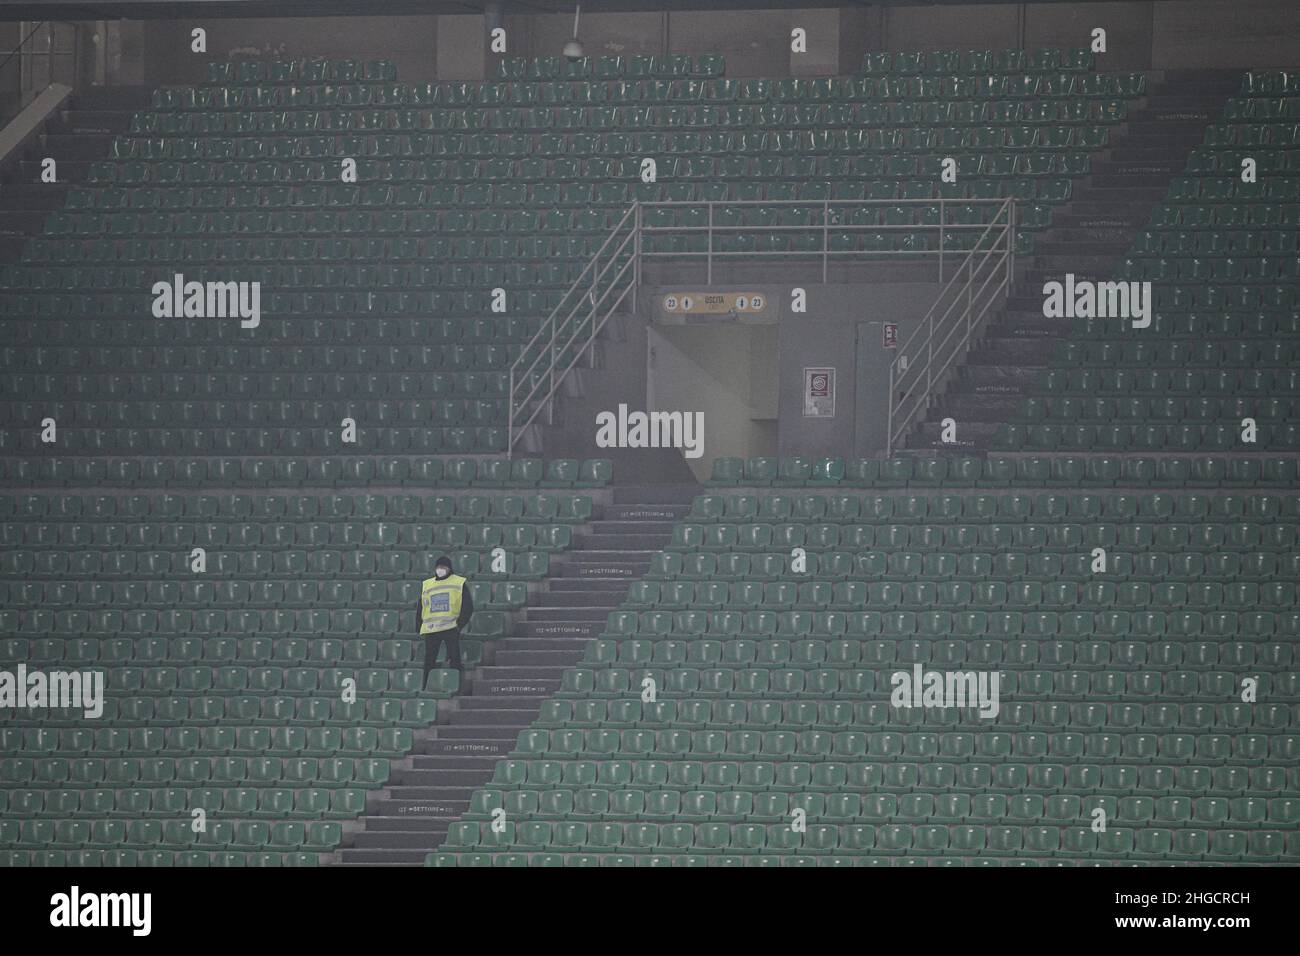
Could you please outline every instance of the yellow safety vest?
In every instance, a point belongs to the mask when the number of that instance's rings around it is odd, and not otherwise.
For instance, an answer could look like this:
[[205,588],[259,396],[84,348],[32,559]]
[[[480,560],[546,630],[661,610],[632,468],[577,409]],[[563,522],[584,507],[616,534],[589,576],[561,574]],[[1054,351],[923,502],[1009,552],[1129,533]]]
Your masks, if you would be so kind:
[[463,588],[466,583],[466,578],[455,574],[450,574],[445,578],[431,578],[423,580],[421,599],[422,611],[421,634],[437,633],[455,627],[462,603]]

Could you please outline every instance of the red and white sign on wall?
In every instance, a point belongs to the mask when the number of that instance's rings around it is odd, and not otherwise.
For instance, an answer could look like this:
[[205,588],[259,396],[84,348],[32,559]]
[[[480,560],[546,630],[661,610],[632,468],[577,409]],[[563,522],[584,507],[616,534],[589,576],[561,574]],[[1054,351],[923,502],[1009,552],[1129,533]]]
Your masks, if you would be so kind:
[[896,349],[898,346],[898,324],[888,323],[883,325],[882,336],[882,347],[886,349]]
[[804,369],[804,417],[833,417],[835,413],[835,368],[830,367]]

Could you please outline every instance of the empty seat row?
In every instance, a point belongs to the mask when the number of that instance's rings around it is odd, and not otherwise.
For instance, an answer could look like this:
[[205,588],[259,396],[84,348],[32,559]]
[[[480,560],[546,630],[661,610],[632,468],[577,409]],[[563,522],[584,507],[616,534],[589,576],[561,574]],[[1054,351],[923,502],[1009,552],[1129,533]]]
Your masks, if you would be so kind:
[[[1172,456],[1156,458],[1137,456],[1042,457],[1030,455],[1008,456],[991,454],[986,457],[900,457],[885,459],[808,458],[803,456],[738,458],[717,456],[713,461],[710,485],[770,486],[844,485],[864,487],[1007,485],[1116,485],[1143,488],[1150,485],[1292,485],[1296,479],[1296,459],[1289,457]],[[1134,390],[1128,382],[1116,381],[1112,390],[1126,392]],[[1169,385],[1153,381],[1151,391],[1165,391]]]
[[[1057,611],[988,610],[977,607],[964,611],[765,611],[614,611],[609,614],[603,637],[637,637],[694,641],[708,637],[718,642],[747,636],[752,639],[797,638],[868,640],[919,633],[937,638],[1016,637],[1026,634],[1035,637],[1064,636],[1072,639],[1094,635],[1113,640],[1153,640],[1166,636],[1262,639],[1273,634],[1288,637],[1300,629],[1300,615],[1293,611],[1227,610],[1164,611],[1160,610],[1092,610],[1062,614]],[[969,585],[949,588],[908,588],[897,584],[876,593],[901,599],[906,595],[916,600],[914,607],[924,607],[923,598],[933,604],[936,593],[952,599],[974,594]],[[969,651],[1000,660],[1004,650],[997,640]],[[984,597],[1004,596],[1004,585],[984,591]],[[856,653],[889,653],[885,644]]]
[[272,786],[302,782],[344,788],[381,786],[389,777],[389,760],[385,758],[320,757],[196,757],[179,759],[156,756],[152,757],[74,758],[53,758],[36,760],[28,757],[0,757],[0,780],[6,788],[33,783],[95,787],[105,785],[120,786],[203,782],[209,780],[234,786]]
[[[780,697],[821,696],[849,699],[887,690],[891,683],[890,672],[847,668],[724,668],[651,668],[634,672],[622,668],[574,669],[565,672],[559,695],[625,697],[649,675],[665,693],[676,695]],[[1239,687],[1235,674],[1224,671],[1172,671],[1002,670],[1000,692],[1026,699],[1189,698],[1208,700],[1227,698]],[[1221,759],[1227,759],[1233,748],[1252,748],[1256,758],[1295,759],[1300,736],[1261,735],[1252,739],[1225,734],[1195,738]],[[1294,673],[1260,673],[1260,689],[1295,698],[1300,681]],[[1117,757],[1122,741],[1113,735],[1101,734],[1088,745],[1098,752]],[[1187,758],[1193,752],[1190,737],[1168,743]]]
[[[417,727],[430,725],[436,718],[437,700],[451,697],[458,686],[457,671],[446,669],[431,670],[423,697],[379,696],[347,703],[337,693],[329,696],[221,694],[215,695],[105,697],[102,724],[120,730],[138,726],[169,727],[190,724],[202,726],[217,725],[237,727],[248,724],[295,722],[302,725]],[[27,713],[26,724],[31,727],[84,729],[87,725],[84,709],[51,709]],[[71,769],[75,781],[90,787],[100,765],[73,762]]]
[[417,485],[423,487],[601,487],[612,479],[612,465],[610,459],[517,459],[441,457],[410,458],[361,456],[304,458],[290,456],[256,459],[133,456],[129,458],[7,457],[0,464],[0,474],[6,484],[28,486],[75,484],[79,486],[117,485],[126,487],[274,485],[278,486],[389,485]]
[[136,848],[161,847],[238,847],[246,850],[269,847],[283,850],[304,847],[325,851],[332,850],[342,839],[341,825],[333,822],[312,822],[210,821],[203,833],[195,833],[189,819],[161,821],[143,820],[111,820],[91,821],[79,820],[25,819],[20,821],[0,820],[0,848],[80,849],[86,846],[111,851],[127,845]]
[[[214,814],[223,812],[240,816],[283,818],[353,817],[364,811],[365,790],[353,788],[198,788],[194,789],[141,787],[130,789],[98,788],[42,789],[12,788],[0,791],[0,811],[7,817],[116,817],[125,827],[125,817],[147,817],[152,814],[174,818],[188,814],[192,808],[201,807]],[[103,832],[108,820],[94,821],[92,832]],[[126,842],[124,833],[118,842]]]
[[937,494],[933,496],[920,495],[779,494],[708,494],[695,497],[684,521],[691,523],[727,522],[733,524],[787,522],[872,523],[948,520],[1013,522],[1026,521],[1053,522],[1062,520],[1153,521],[1228,521],[1300,518],[1300,496],[1277,494],[1208,494],[1158,492],[1144,493]]
[[[1115,827],[1099,833],[1082,824],[1072,826],[1014,825],[809,824],[805,832],[797,832],[788,824],[607,822],[603,823],[528,821],[508,824],[500,833],[474,822],[453,823],[444,852],[430,855],[429,865],[461,865],[454,851],[472,849],[592,853],[658,853],[666,864],[674,854],[768,853],[829,854],[944,854],[977,856],[984,853],[1156,860],[1225,860],[1294,861],[1300,857],[1300,838],[1285,830],[1260,831]],[[635,856],[618,861],[623,865],[637,865]],[[525,857],[517,865],[533,865]]]
[[[544,493],[525,495],[507,493],[446,495],[382,494],[275,494],[259,495],[235,493],[184,495],[160,493],[110,494],[0,494],[0,520],[108,523],[115,519],[222,522],[296,522],[381,519],[476,522],[490,520],[579,523],[590,519],[593,499],[587,495]],[[508,462],[499,462],[502,481],[512,481]]]
[[[209,608],[197,610],[98,610],[92,611],[0,610],[0,626],[5,632],[25,637],[56,634],[149,635],[225,634],[314,635],[347,639],[360,635],[387,637],[416,633],[415,610],[393,610],[327,609],[319,607],[310,610]],[[483,638],[501,637],[506,631],[504,611],[487,609],[476,612],[466,629],[467,636]],[[165,683],[176,676],[156,672],[149,677]],[[212,681],[212,673],[187,675],[199,681]],[[304,673],[304,681],[312,677]]]
[[663,638],[651,633],[639,638],[619,640],[601,639],[588,645],[582,662],[586,665],[720,666],[785,668],[853,667],[861,664],[914,663],[954,666],[969,663],[1015,666],[1102,667],[1112,664],[1134,667],[1205,669],[1217,666],[1283,668],[1293,660],[1288,645],[1276,642],[1152,641],[1146,631],[1129,635],[1140,640],[1086,640],[1093,635],[1068,619],[1063,629],[1058,613],[1031,614],[1022,619],[1024,640],[972,641],[973,635],[952,630],[952,614],[931,612],[922,615],[890,614],[883,616],[881,636],[865,647],[825,634],[804,639],[747,637],[725,634],[702,640]]
[[[970,552],[1015,551],[1089,551],[1096,547],[1146,551],[1154,548],[1168,551],[1175,540],[1189,541],[1199,550],[1289,550],[1295,546],[1297,525],[1282,522],[1188,523],[1166,521],[1119,523],[1097,520],[1091,523],[1063,523],[1060,519],[1026,523],[927,524],[911,523],[781,523],[752,523],[680,524],[675,527],[668,547],[677,551],[725,551],[766,552],[784,550],[788,555],[793,548],[856,552],[883,550]],[[568,526],[555,526],[568,532]]]
[[[956,579],[970,583],[995,578],[1009,582],[1028,579],[1062,582],[1092,580],[1101,574],[1092,568],[1096,559],[1090,552],[1078,555],[1049,552],[926,552],[871,550],[857,554],[838,550],[804,554],[806,581],[791,581],[793,559],[789,553],[726,553],[665,551],[652,556],[647,580],[631,585],[631,603],[676,603],[678,593],[659,581],[678,578],[680,583],[698,581],[691,600],[711,602],[718,584],[734,601],[753,594],[743,588],[777,582],[788,588],[798,587],[799,600],[821,605],[829,588],[833,602],[864,602],[866,597],[856,594],[870,581],[927,579],[937,583]],[[1223,582],[1297,580],[1296,555],[1270,551],[1235,552],[1222,550],[1223,538],[1209,551],[1196,550],[1205,539],[1199,536],[1193,546],[1186,526],[1165,526],[1157,541],[1145,542],[1140,553],[1118,552],[1107,556],[1106,579],[1118,583],[1129,580],[1178,578],[1186,583],[1216,579]]]

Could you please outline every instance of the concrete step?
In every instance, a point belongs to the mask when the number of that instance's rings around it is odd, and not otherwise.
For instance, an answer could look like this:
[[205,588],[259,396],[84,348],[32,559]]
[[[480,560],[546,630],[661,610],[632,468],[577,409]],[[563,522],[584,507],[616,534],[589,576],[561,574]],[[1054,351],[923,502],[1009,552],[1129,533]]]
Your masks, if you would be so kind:
[[71,184],[67,183],[33,184],[21,184],[16,183],[4,185],[0,192],[0,201],[5,209],[17,211],[42,211],[47,213],[64,207]]
[[24,237],[40,233],[48,214],[45,210],[16,210],[0,209],[0,235],[20,236]]
[[[421,742],[413,753],[439,757],[466,756],[486,756],[498,759],[507,756],[513,746],[514,737],[499,736],[487,738],[436,738]],[[531,713],[521,716],[522,726],[529,724],[535,716]]]
[[611,601],[604,606],[562,607],[541,607],[531,606],[526,609],[526,620],[530,623],[571,623],[597,621],[604,621],[609,612],[615,609],[621,602]]
[[143,86],[88,86],[77,89],[71,104],[72,108],[91,111],[108,110],[129,110],[133,111],[148,107],[152,101],[153,87]]
[[999,424],[1007,420],[1014,413],[1019,400],[1019,396],[1002,394],[984,395],[956,389],[940,397],[928,409],[924,422],[940,423],[944,417],[951,417],[963,425],[970,423],[986,423]]
[[[1070,235],[1062,236],[1055,230],[1048,234],[1051,237],[1035,241],[1033,261],[1037,267],[1041,259],[1060,262],[1078,256],[1085,260],[1093,259],[1109,261],[1123,254],[1128,248],[1127,231],[1108,240],[1096,238]],[[1081,232],[1075,229],[1070,232]]]
[[427,852],[422,850],[360,849],[345,848],[340,851],[340,857],[336,865],[343,866],[382,866],[386,867],[403,866],[412,867],[423,866]]
[[[529,608],[552,607],[608,606],[611,596],[619,594],[619,591],[607,590],[559,590],[561,591],[545,592],[538,596],[537,602],[530,603]],[[625,594],[626,586],[622,590]]]
[[1047,367],[1057,344],[1052,340],[1042,341],[1023,339],[993,339],[970,351],[967,357],[967,365],[973,368],[981,365],[1002,366],[1012,362],[1016,366]]
[[669,535],[664,533],[639,534],[635,533],[604,534],[595,533],[577,532],[574,536],[575,547],[593,551],[626,554],[630,552],[655,552],[663,549],[669,541]]
[[[0,182],[15,184],[40,185],[42,167],[39,160],[25,158],[15,164],[4,176],[0,178]],[[90,165],[94,160],[78,160],[63,158],[57,162],[57,172],[60,182],[64,184],[85,182]]]
[[[395,812],[390,808],[367,815],[367,832],[446,832],[446,826],[455,821],[464,810],[446,814],[421,814],[417,816]],[[420,805],[413,802],[414,807]]]
[[956,442],[946,443],[941,440],[942,426],[939,422],[921,422],[907,444],[913,448],[940,449],[989,448],[1002,422],[973,421],[963,418],[958,418]]
[[583,656],[582,650],[529,650],[527,651],[500,651],[496,656],[496,665],[505,667],[524,666],[569,667],[576,666]]
[[1001,317],[989,323],[984,332],[984,337],[1034,339],[1038,340],[1047,339],[1057,340],[1068,336],[1068,328],[1061,320],[1045,318],[1040,313],[1017,313],[1005,317]]
[[113,137],[111,133],[48,133],[43,138],[43,147],[47,155],[53,156],[60,160],[66,159],[95,161],[101,160],[108,155]]
[[1130,204],[1137,202],[1155,203],[1163,199],[1166,192],[1166,185],[1144,185],[1132,186],[1112,185],[1110,186],[1083,186],[1076,193],[1077,205],[1097,203]]
[[391,783],[394,787],[407,785],[418,786],[450,786],[459,785],[469,788],[477,787],[486,779],[484,773],[477,769],[454,770],[445,768],[434,770],[418,770],[402,768],[395,768],[391,775]]
[[74,108],[67,110],[63,115],[58,131],[72,134],[87,133],[104,133],[117,134],[129,131],[132,118],[135,114],[135,110],[121,110],[101,109],[93,110],[77,108],[74,104]]
[[[467,805],[475,787],[465,786],[418,786],[412,785],[399,788],[390,788],[390,797],[406,803],[424,803],[430,805],[431,812],[442,814],[446,805],[463,803]],[[377,793],[375,799],[383,799]]]
[[507,700],[495,699],[483,699],[472,696],[463,696],[456,699],[454,709],[447,713],[446,722],[438,724],[436,729],[439,733],[450,725],[472,722],[474,712],[478,710],[491,710],[512,709],[524,711],[537,709],[546,698],[540,695],[531,696],[520,694]]
[[1159,193],[1152,192],[1152,201],[1158,201],[1165,195],[1169,179],[1184,168],[1184,162],[1172,162],[1165,164],[1117,164],[1111,172],[1094,171],[1091,180],[1091,188],[1098,190],[1105,189],[1127,189],[1148,188]]
[[560,673],[555,673],[554,677],[501,676],[483,680],[475,692],[485,697],[493,696],[512,697],[518,693],[541,694],[550,697],[561,687]]
[[[452,754],[415,754],[410,757],[411,771],[442,770],[452,773],[477,770],[491,772],[498,759],[494,754],[472,753],[454,753]],[[526,722],[517,726],[527,726]]]
[[539,650],[557,650],[570,651],[576,648],[580,650],[585,648],[586,638],[574,636],[570,637],[544,638],[534,637],[527,638],[510,637],[494,641],[494,648],[499,653],[506,650],[518,651]]
[[520,622],[515,624],[512,632],[513,636],[523,638],[542,637],[595,638],[604,630],[606,618],[599,621],[536,622]]
[[612,521],[652,521],[659,522],[680,520],[689,510],[689,504],[609,504],[603,510],[601,518]]
[[627,586],[626,581],[615,579],[605,579],[592,576],[584,576],[576,578],[559,577],[549,580],[549,592],[543,592],[543,596],[565,592],[600,593],[606,592],[625,593]]
[[410,850],[420,850],[425,853],[431,852],[441,844],[447,832],[447,824],[440,826],[431,821],[426,829],[418,830],[385,831],[375,832],[368,830],[357,832],[354,836],[353,845],[356,850],[379,849]]
[[1022,277],[1031,284],[1041,284],[1041,280],[1062,278],[1068,273],[1077,276],[1084,274],[1104,274],[1112,265],[1117,256],[1111,252],[1089,254],[1082,250],[1058,251],[1047,253],[1035,248],[1034,254]]
[[615,485],[613,489],[613,504],[649,505],[668,504],[689,505],[695,496],[701,493],[702,489],[700,485],[695,483],[667,483],[660,485]]
[[[513,741],[517,734],[515,728],[508,724],[492,725],[484,725],[467,722],[461,725],[453,724],[442,725],[437,729],[438,740],[451,741],[465,740],[473,742],[497,740]],[[509,702],[511,698],[499,697],[495,700]]]
[[618,579],[626,580],[643,576],[649,569],[650,557],[657,551],[649,551],[635,557],[620,553],[616,555],[604,554],[598,556],[589,554],[578,557],[571,553],[562,557],[560,575],[565,578],[586,580],[590,579],[611,581]]
[[603,534],[670,535],[677,519],[657,520],[600,520],[591,522],[591,529],[593,534]]
[[[400,792],[401,796],[390,799],[379,799],[367,804],[367,814],[365,818],[369,830],[371,821],[388,821],[410,816],[424,826],[422,820],[445,821],[452,822],[467,810],[470,804],[469,799],[461,800],[428,801],[408,798],[411,788],[401,788]],[[397,828],[381,824],[377,829]]]
[[[513,725],[523,717],[531,713],[535,713],[535,708],[527,709],[515,708],[512,703],[498,699],[495,707],[488,705],[469,711],[461,711],[453,715],[457,718],[453,723],[449,721],[448,726],[454,726],[461,729],[468,727],[482,728]],[[437,729],[443,729],[441,725]]]

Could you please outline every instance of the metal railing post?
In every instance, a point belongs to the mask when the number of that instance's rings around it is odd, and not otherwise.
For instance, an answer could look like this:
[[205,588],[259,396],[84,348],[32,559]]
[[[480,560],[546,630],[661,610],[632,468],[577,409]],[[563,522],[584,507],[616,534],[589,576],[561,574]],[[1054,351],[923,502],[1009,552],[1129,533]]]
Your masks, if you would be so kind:
[[928,318],[927,351],[926,378],[926,391],[923,398],[928,399],[932,381],[934,330],[934,315],[932,310]]
[[944,229],[946,213],[945,201],[942,195],[939,199],[940,220],[939,225],[939,282],[942,283],[944,278]]
[[1008,197],[1007,204],[1008,219],[1007,232],[1007,260],[1006,279],[1008,295],[1010,294],[1014,271],[1015,237],[1015,205]]
[[712,272],[714,225],[714,201],[707,201],[708,215],[707,247],[706,264],[707,284],[712,284]]
[[887,425],[886,448],[886,457],[892,457],[893,426],[895,395],[895,366],[897,359],[890,363],[889,372],[889,389],[887,401]]
[[547,424],[553,424],[554,398],[556,383],[555,379],[556,357],[557,319],[553,316],[551,322],[551,331],[549,370],[549,384],[547,400]]
[[823,272],[822,281],[824,285],[828,282],[829,228],[829,200],[824,200],[823,209],[823,228],[822,232],[823,244]]
[[974,262],[973,257],[968,259],[967,278],[966,314],[968,335],[970,330],[971,324],[973,289]]
[[512,458],[513,453],[515,416],[514,407],[515,398],[514,379],[514,365],[512,364],[509,371],[508,382],[508,430],[507,459]]
[[641,212],[642,208],[639,200],[634,206],[633,228],[634,230],[633,251],[634,262],[633,267],[633,280],[632,303],[633,311],[637,312],[637,295],[641,280]]

